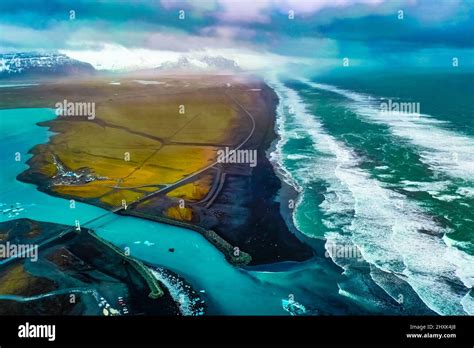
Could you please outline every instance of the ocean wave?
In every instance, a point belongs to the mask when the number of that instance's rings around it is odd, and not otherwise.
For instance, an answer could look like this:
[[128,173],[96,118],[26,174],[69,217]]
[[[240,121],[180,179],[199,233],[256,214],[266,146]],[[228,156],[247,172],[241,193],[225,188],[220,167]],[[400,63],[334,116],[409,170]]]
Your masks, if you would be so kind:
[[310,157],[310,156],[298,154],[287,154],[285,158],[290,160],[294,160],[309,159]]
[[459,187],[456,193],[464,197],[470,198],[474,198],[474,188],[470,187]]
[[283,148],[287,142],[291,139],[299,139],[302,137],[294,131],[290,132],[286,131],[285,125],[287,121],[286,116],[284,109],[284,105],[281,101],[284,96],[280,95],[278,90],[274,89],[275,93],[276,93],[279,100],[277,107],[277,116],[275,127],[276,127],[276,131],[279,137],[276,143],[274,151],[269,154],[270,160],[275,166],[278,174],[282,177],[285,182],[294,188],[297,192],[301,193],[302,189],[294,179],[294,178],[290,171],[288,171],[283,162],[284,158]]
[[[384,271],[397,275],[411,286],[426,305],[438,313],[447,315],[466,314],[461,303],[472,283],[474,278],[474,257],[446,244],[439,236],[449,231],[442,228],[421,208],[401,194],[388,189],[364,171],[359,168],[360,159],[348,148],[325,131],[318,119],[307,111],[305,103],[297,92],[275,79],[266,81],[276,92],[280,100],[278,111],[278,129],[282,144],[288,142],[286,135],[296,128],[300,131],[304,131],[313,144],[316,155],[313,161],[303,160],[290,172],[286,170],[292,181],[304,190],[316,180],[323,180],[326,184],[325,200],[319,207],[325,215],[327,226],[334,230],[325,234],[328,243],[351,243],[359,249],[365,261]],[[277,147],[279,165],[284,168],[284,145]],[[335,262],[347,268],[347,261],[333,256]],[[311,231],[299,229],[311,237]],[[361,97],[348,92],[353,99]],[[387,284],[378,284],[383,288]]]
[[470,136],[453,131],[449,129],[449,122],[438,120],[429,115],[421,114],[408,114],[393,111],[389,113],[382,112],[380,106],[380,99],[364,94],[350,91],[326,84],[315,83],[305,79],[301,79],[302,82],[313,88],[329,91],[343,96],[353,101],[349,106],[357,115],[376,123],[388,125],[394,135],[408,140],[419,149],[421,160],[433,170],[447,174],[453,177],[474,182],[474,139]]
[[160,267],[148,267],[153,276],[165,286],[173,299],[178,306],[180,313],[184,316],[196,316],[203,315],[205,311],[203,303],[204,303],[190,285],[184,283],[184,281],[177,276],[166,270]]
[[472,288],[471,290],[468,294],[467,292],[466,296],[462,299],[461,304],[462,304],[465,311],[471,315],[474,315],[474,297],[472,293]]
[[410,192],[425,192],[435,199],[446,202],[451,202],[464,197],[459,194],[454,194],[450,192],[450,187],[453,183],[447,180],[443,181],[435,181],[437,182],[429,181],[420,182],[416,181],[403,180],[398,184],[402,184],[403,191]]

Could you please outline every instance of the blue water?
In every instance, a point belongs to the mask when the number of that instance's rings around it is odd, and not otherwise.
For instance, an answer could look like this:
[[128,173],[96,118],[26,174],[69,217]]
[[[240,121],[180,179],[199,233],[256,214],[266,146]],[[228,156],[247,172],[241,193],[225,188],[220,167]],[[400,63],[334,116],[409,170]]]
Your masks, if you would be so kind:
[[[27,184],[16,180],[17,175],[27,169],[26,161],[33,155],[27,153],[34,145],[48,142],[49,135],[46,127],[39,127],[35,123],[49,120],[55,117],[54,111],[49,109],[14,109],[12,110],[0,110],[0,128],[2,139],[2,150],[0,154],[1,182],[0,202],[3,209],[8,208],[19,203],[25,210],[17,217],[26,217],[42,221],[54,222],[69,225],[74,225],[76,220],[85,221],[104,212],[102,209],[77,202],[75,209],[70,209],[68,200],[56,198],[45,194],[37,190],[35,185]],[[10,220],[6,214],[0,214],[0,221]],[[15,161],[16,153],[20,153],[21,161]]]
[[[306,82],[284,82],[276,80],[269,82],[279,95],[277,126],[280,139],[271,157],[287,181],[301,191],[293,222],[306,237],[348,245],[357,245],[364,257],[360,260],[349,260],[333,255],[320,255],[303,263],[261,266],[254,270],[237,268],[229,264],[218,250],[198,233],[181,228],[140,219],[111,214],[87,226],[122,249],[128,247],[134,257],[171,270],[183,277],[198,291],[202,290],[208,314],[241,315],[285,315],[281,300],[292,298],[304,305],[312,315],[404,314],[465,314],[470,310],[472,300],[468,293],[472,260],[458,248],[447,244],[450,240],[417,233],[419,227],[443,232],[447,227],[431,219],[425,206],[394,189],[393,176],[403,169],[405,184],[430,172],[407,143],[387,144],[390,134],[386,127],[358,116],[345,97]],[[0,192],[0,209],[22,208],[18,215],[0,214],[0,221],[22,218],[72,225],[78,220],[83,222],[104,214],[106,210],[77,202],[73,210],[68,200],[47,195],[37,190],[35,185],[19,182],[15,177],[27,168],[28,151],[36,145],[47,143],[51,132],[35,123],[55,118],[55,111],[46,109],[0,109],[0,129],[2,138]],[[456,286],[447,287],[446,279],[455,281]],[[21,153],[21,161],[15,161],[16,152]],[[404,303],[397,302],[401,295]],[[400,279],[395,273],[404,274]],[[467,172],[450,171],[462,174]]]
[[[359,308],[351,299],[339,296],[337,281],[340,280],[339,270],[329,270],[324,263],[309,262],[289,269],[284,272],[246,271],[230,265],[221,254],[204,238],[194,231],[140,219],[111,214],[87,226],[101,236],[122,248],[129,247],[132,255],[144,261],[170,269],[182,276],[198,291],[204,290],[203,296],[208,307],[208,314],[261,315],[282,315],[289,314],[282,309],[281,300],[292,295],[309,309],[331,311],[335,314],[358,313],[371,310]],[[32,156],[26,153],[35,145],[47,143],[50,134],[45,127],[40,127],[35,123],[55,118],[54,110],[46,109],[12,109],[0,111],[0,127],[2,139],[0,193],[0,202],[2,210],[13,206],[25,209],[16,216],[0,215],[0,221],[22,218],[72,225],[78,220],[83,222],[105,213],[103,209],[77,202],[74,209],[70,208],[69,200],[54,197],[38,191],[34,185],[26,184],[16,180],[16,176],[27,168],[26,160]],[[15,161],[15,152],[21,153],[21,161]],[[174,253],[168,252],[169,248],[175,248]]]
[[[354,277],[361,267],[369,268],[371,279],[392,297],[406,299],[412,289],[418,298],[434,312],[447,315],[474,314],[474,302],[471,292],[474,281],[473,233],[474,151],[474,137],[458,128],[461,121],[458,113],[451,123],[447,116],[454,110],[463,115],[472,115],[472,109],[460,107],[472,104],[472,94],[466,91],[464,79],[456,85],[456,76],[443,76],[438,79],[449,79],[448,87],[456,86],[457,103],[449,103],[443,108],[439,100],[429,106],[429,93],[425,90],[418,91],[412,86],[409,94],[413,100],[423,100],[423,110],[433,110],[433,105],[438,106],[438,114],[445,115],[443,120],[424,114],[420,116],[379,115],[380,97],[399,99],[404,96],[393,91],[388,95],[379,80],[371,84],[367,77],[360,78],[364,93],[351,89],[357,85],[353,79],[337,80],[338,85],[322,84],[319,80],[269,78],[268,83],[277,92],[280,102],[278,109],[278,131],[281,137],[272,156],[287,181],[301,192],[294,214],[295,226],[309,238],[324,239],[329,253],[331,244],[351,248],[359,251],[362,260],[355,260],[345,255],[330,254],[332,259]],[[345,288],[346,294],[351,297],[355,288]]]

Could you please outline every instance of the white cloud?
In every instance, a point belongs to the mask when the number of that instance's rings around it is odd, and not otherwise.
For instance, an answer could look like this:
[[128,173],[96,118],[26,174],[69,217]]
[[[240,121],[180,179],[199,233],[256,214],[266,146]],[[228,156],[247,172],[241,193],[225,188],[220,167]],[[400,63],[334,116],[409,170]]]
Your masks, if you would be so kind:
[[179,52],[163,50],[158,51],[138,48],[134,49],[130,49],[115,44],[103,43],[101,49],[87,50],[69,50],[71,49],[60,50],[60,52],[65,54],[74,59],[89,63],[99,70],[132,70],[153,68],[158,66],[165,61],[177,60],[181,54]]
[[310,64],[313,60],[278,55],[266,52],[259,52],[248,50],[229,48],[208,48],[200,50],[192,50],[188,52],[181,52],[162,50],[155,50],[136,48],[135,49],[113,44],[103,44],[102,49],[96,50],[60,50],[60,52],[68,55],[69,57],[92,64],[96,69],[103,70],[115,70],[130,71],[134,70],[155,68],[165,62],[175,62],[181,57],[186,57],[189,59],[199,59],[205,56],[220,56],[225,58],[234,60],[243,70],[250,71],[264,70],[269,68],[279,70],[284,69],[287,64],[291,63],[298,64]]

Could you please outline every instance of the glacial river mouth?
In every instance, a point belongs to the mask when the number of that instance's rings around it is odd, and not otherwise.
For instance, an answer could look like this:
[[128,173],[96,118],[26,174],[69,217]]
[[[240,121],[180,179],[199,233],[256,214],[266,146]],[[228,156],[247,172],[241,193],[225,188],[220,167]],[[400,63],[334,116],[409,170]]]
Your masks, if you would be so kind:
[[[283,272],[247,271],[230,265],[219,251],[198,233],[178,227],[131,217],[109,214],[87,226],[92,229],[100,236],[122,248],[129,247],[131,255],[146,262],[169,269],[184,277],[203,298],[207,307],[207,314],[226,315],[284,315],[289,314],[282,307],[282,300],[292,296],[310,309],[325,305],[314,303],[315,299],[330,295],[339,296],[336,280],[326,274],[323,282],[313,275],[320,266],[308,261],[304,267]],[[27,168],[26,161],[32,156],[28,153],[35,145],[46,143],[52,134],[47,128],[38,126],[38,122],[46,121],[55,117],[54,110],[42,108],[30,108],[26,109],[8,109],[0,110],[0,128],[3,145],[0,160],[1,171],[0,200],[0,221],[24,218],[69,225],[74,225],[76,220],[87,221],[104,214],[105,210],[94,206],[76,202],[75,208],[70,208],[69,200],[48,195],[37,190],[36,186],[18,181],[15,177]]]

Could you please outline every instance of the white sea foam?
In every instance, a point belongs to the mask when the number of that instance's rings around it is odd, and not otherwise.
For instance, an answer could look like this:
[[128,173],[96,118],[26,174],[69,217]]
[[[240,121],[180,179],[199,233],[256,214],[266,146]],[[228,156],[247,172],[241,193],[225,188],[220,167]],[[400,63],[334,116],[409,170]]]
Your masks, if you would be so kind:
[[465,311],[470,315],[474,315],[474,297],[471,295],[472,289],[471,290],[462,300],[461,303],[462,304]]
[[[300,188],[304,188],[312,182],[322,179],[327,185],[325,200],[320,206],[326,217],[327,226],[336,230],[325,235],[329,243],[338,243],[342,237],[346,244],[348,239],[358,247],[366,261],[382,270],[399,276],[410,284],[424,302],[434,311],[445,315],[465,314],[461,301],[474,281],[474,257],[448,245],[436,235],[446,232],[418,206],[403,195],[385,188],[381,183],[359,168],[359,158],[348,148],[326,132],[317,118],[307,112],[305,104],[296,91],[287,87],[276,79],[269,79],[268,83],[276,92],[280,100],[278,111],[278,131],[283,140],[272,155],[284,169],[282,150],[289,134],[303,131],[313,143],[316,155],[312,161],[302,160],[298,168],[287,174]],[[345,261],[335,258],[335,262],[340,264]],[[311,231],[301,230],[311,236]],[[457,282],[458,286],[453,288],[453,282]],[[294,112],[288,113],[291,108]]]
[[162,283],[166,287],[170,294],[170,295],[178,306],[181,314],[185,316],[193,316],[200,315],[204,314],[202,306],[198,303],[199,299],[197,298],[192,298],[190,294],[191,292],[191,288],[183,283],[180,279],[168,273],[162,268],[157,267],[155,268],[149,268],[150,271],[156,279]]
[[377,177],[379,178],[388,179],[392,179],[395,177],[391,174],[378,174]]
[[444,194],[440,194],[442,195],[433,195],[434,198],[441,201],[450,202],[454,201],[462,197],[455,195]]
[[409,192],[426,192],[436,199],[450,202],[461,197],[460,195],[456,195],[445,193],[449,191],[450,181],[438,181],[434,182],[430,181],[423,181],[425,182],[416,181],[402,180],[399,184],[403,185],[403,190]]
[[306,159],[310,158],[310,157],[306,155],[296,154],[290,154],[286,155],[286,158],[291,160],[295,160]]
[[151,80],[134,80],[134,82],[136,82],[140,84],[147,85],[158,85],[167,84],[164,82],[157,81]]
[[[288,134],[285,129],[286,119],[286,114],[284,110],[284,106],[281,101],[282,97],[276,89],[275,91],[280,101],[277,107],[277,112],[278,116],[276,122],[277,134],[280,135],[275,147],[275,150],[269,154],[271,162],[275,164],[278,172],[284,179],[287,183],[293,187],[296,191],[301,193],[302,189],[293,178],[291,174],[286,168],[283,163],[283,147],[286,143],[291,137],[296,137],[296,133]],[[301,201],[301,198],[298,200]]]
[[453,177],[470,181],[474,181],[474,138],[449,129],[449,123],[424,114],[408,114],[397,112],[386,113],[382,112],[374,97],[364,94],[345,90],[331,85],[314,83],[303,78],[301,81],[314,88],[326,90],[343,96],[353,101],[349,106],[358,115],[373,122],[388,125],[394,135],[407,139],[419,149],[421,160],[434,170],[445,173]]
[[455,192],[458,194],[462,196],[470,198],[474,198],[474,188],[470,187],[461,187]]
[[0,84],[0,88],[4,88],[21,87],[26,87],[37,86],[40,84],[36,83],[25,83],[23,84]]

